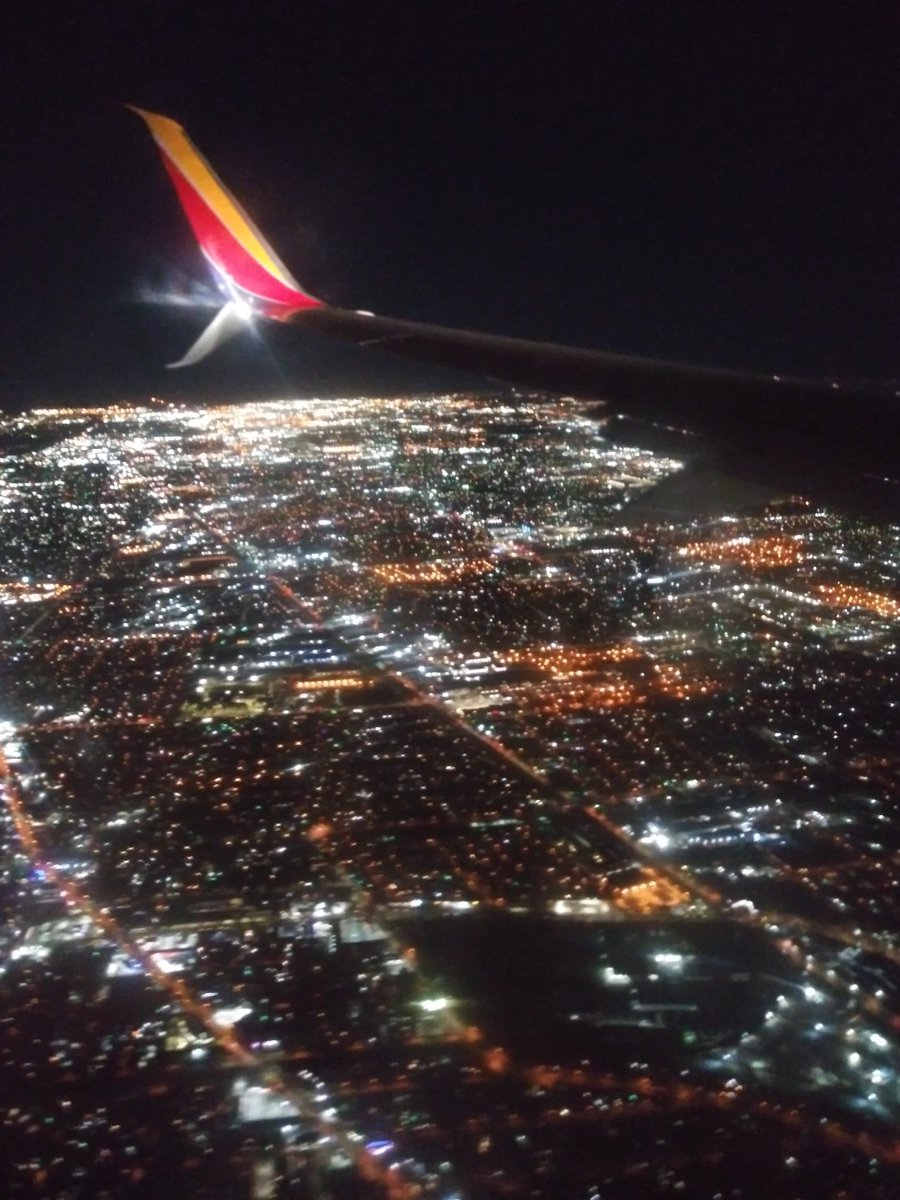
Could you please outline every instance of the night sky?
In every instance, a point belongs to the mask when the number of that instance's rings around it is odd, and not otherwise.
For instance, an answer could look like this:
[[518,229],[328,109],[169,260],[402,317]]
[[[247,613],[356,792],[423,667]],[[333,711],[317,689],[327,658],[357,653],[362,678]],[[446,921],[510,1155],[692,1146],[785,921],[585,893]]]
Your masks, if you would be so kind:
[[759,370],[875,378],[900,376],[900,9],[888,4],[618,2],[405,0],[203,3],[192,0],[71,1],[6,11],[2,74],[7,148],[2,192],[3,304],[0,406],[8,411],[41,403],[298,395],[436,385],[451,377],[270,327],[256,343],[245,337],[190,373],[162,369],[193,341],[211,313],[141,303],[147,292],[202,289],[208,278],[144,126],[122,106],[128,101],[176,117],[243,202],[301,283],[333,303],[404,317],[605,349]]

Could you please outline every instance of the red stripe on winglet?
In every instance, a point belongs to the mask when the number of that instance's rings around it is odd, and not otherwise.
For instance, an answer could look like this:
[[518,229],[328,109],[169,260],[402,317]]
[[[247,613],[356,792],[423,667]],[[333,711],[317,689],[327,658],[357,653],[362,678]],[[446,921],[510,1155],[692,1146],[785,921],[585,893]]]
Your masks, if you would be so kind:
[[244,248],[167,157],[163,155],[163,162],[176,190],[180,203],[201,247],[213,263],[220,268],[237,287],[275,306],[288,307],[292,310],[321,307],[321,302],[286,285],[276,278]]

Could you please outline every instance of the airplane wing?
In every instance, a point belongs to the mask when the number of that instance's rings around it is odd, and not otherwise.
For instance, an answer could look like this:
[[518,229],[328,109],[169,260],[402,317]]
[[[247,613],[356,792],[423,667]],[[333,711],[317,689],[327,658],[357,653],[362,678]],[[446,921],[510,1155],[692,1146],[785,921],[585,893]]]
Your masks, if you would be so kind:
[[840,386],[836,383],[755,375],[429,325],[329,306],[302,289],[178,124],[169,118],[134,108],[149,127],[197,241],[228,297],[224,309],[175,367],[197,363],[245,322],[259,316],[425,363],[464,370],[521,387],[558,392],[604,405],[605,410],[685,437],[687,446],[696,447],[698,436],[730,470],[777,490],[798,493],[886,519],[900,519],[900,392]]

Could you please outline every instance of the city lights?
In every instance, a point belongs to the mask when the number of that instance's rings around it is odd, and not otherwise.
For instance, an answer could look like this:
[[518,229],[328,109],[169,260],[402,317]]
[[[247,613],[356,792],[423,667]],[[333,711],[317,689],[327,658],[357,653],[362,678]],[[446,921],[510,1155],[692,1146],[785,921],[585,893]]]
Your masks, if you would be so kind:
[[634,1195],[652,1176],[620,1170],[620,1145],[668,1190],[726,1195],[713,1162],[684,1151],[696,1142],[758,1155],[774,1196],[814,1154],[846,1191],[899,1167],[900,847],[896,809],[900,541],[896,530],[790,502],[693,520],[637,507],[681,465],[659,452],[613,443],[574,400],[459,394],[36,412],[6,420],[7,433],[48,433],[45,450],[0,456],[0,790],[6,923],[0,931],[0,1086],[19,1105],[4,1118],[5,1169],[24,1195],[52,1185],[60,1195],[152,1184],[159,1193],[276,1196],[279,1178],[322,1194],[531,1196],[544,1179],[562,1196]]

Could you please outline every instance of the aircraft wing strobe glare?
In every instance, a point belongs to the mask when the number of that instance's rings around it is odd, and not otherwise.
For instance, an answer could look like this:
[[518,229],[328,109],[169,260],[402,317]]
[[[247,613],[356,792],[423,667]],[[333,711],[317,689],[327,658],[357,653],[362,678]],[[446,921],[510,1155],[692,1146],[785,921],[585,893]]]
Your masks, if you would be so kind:
[[248,217],[177,123],[166,117],[128,106],[145,121],[155,141],[183,209],[204,254],[230,299],[187,354],[171,367],[194,365],[235,333],[255,314],[282,321],[288,314],[319,306],[320,302],[303,291]]
[[239,309],[237,301],[229,300],[193,345],[180,360],[166,365],[171,369],[193,366],[245,327],[249,318],[246,312]]
[[177,123],[167,117],[133,108],[150,129],[189,223],[227,298],[222,311],[175,367],[193,366],[257,315],[432,365],[461,369],[515,385],[561,393],[613,406],[606,411],[681,434],[702,436],[728,470],[778,491],[782,489],[893,520],[900,511],[900,493],[895,448],[900,442],[900,393],[770,375],[764,376],[562,346],[389,318],[323,304],[300,286]]

